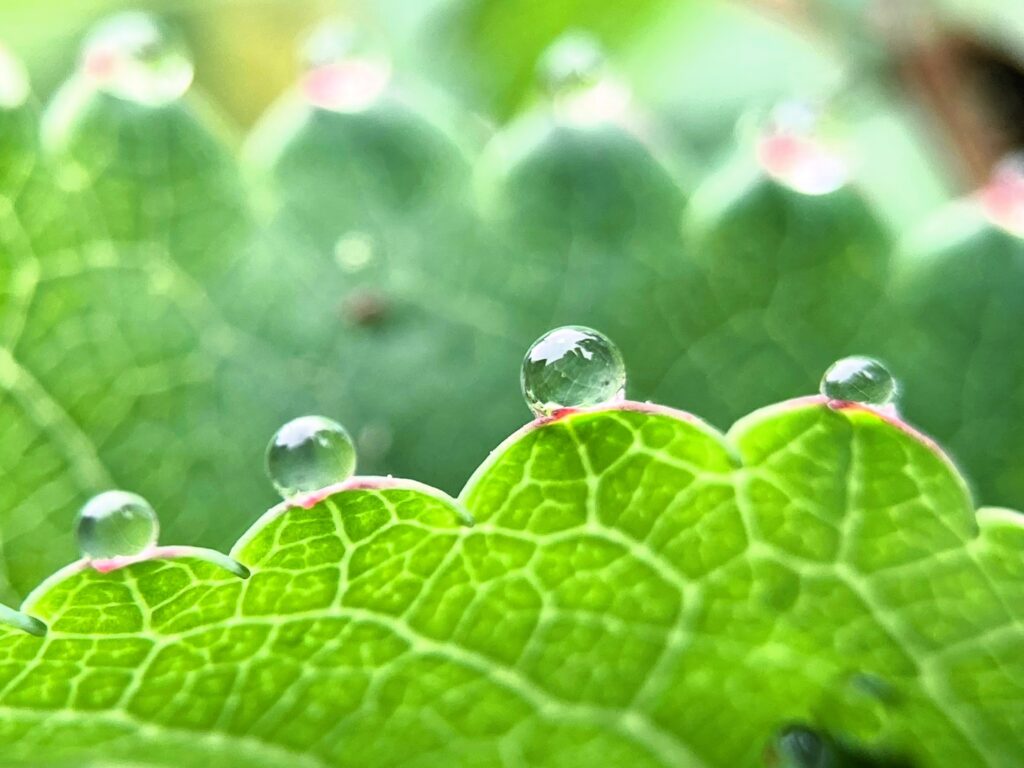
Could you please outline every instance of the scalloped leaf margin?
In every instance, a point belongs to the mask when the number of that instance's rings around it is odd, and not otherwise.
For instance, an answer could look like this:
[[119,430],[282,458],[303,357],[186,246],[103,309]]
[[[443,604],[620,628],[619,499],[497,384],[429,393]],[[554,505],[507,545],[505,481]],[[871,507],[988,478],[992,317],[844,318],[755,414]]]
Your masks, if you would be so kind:
[[[565,765],[759,766],[766,741],[787,722],[808,722],[870,750],[898,753],[916,765],[1011,766],[1024,756],[1024,620],[1024,527],[1017,512],[974,508],[963,480],[941,450],[890,416],[807,397],[754,412],[724,436],[690,415],[640,403],[566,413],[524,427],[491,455],[457,499],[404,479],[358,478],[297,505],[274,507],[239,540],[231,555],[252,572],[246,581],[184,547],[104,573],[77,563],[52,576],[25,601],[23,612],[50,626],[45,638],[0,629],[0,744],[10,765],[98,759],[216,766]],[[865,678],[881,681],[894,696],[863,695]]]

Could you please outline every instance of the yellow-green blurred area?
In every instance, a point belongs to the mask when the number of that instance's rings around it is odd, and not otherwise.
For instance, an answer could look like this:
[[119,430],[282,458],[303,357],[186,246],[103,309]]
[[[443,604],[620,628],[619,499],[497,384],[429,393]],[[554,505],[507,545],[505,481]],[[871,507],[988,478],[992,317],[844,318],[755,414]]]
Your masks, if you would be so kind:
[[8,2],[0,10],[0,39],[27,62],[36,92],[45,99],[75,66],[80,39],[97,19],[128,8],[152,11],[181,30],[196,60],[196,83],[241,131],[253,124],[273,100],[295,80],[302,65],[296,51],[304,35],[322,19],[334,17],[354,23],[365,37],[391,56],[399,79],[455,96],[460,107],[500,125],[535,97],[535,66],[544,49],[568,29],[590,31],[608,50],[614,66],[632,86],[638,107],[654,116],[668,143],[680,148],[680,166],[696,172],[727,143],[742,115],[763,110],[779,98],[801,97],[825,102],[841,119],[868,190],[889,194],[905,185],[914,191],[888,212],[890,216],[919,216],[952,193],[972,187],[985,177],[995,159],[1019,144],[1023,121],[1024,5],[990,0],[769,0],[738,2],[707,0],[454,0],[353,0],[349,2],[257,0],[202,0],[128,3],[98,0]]

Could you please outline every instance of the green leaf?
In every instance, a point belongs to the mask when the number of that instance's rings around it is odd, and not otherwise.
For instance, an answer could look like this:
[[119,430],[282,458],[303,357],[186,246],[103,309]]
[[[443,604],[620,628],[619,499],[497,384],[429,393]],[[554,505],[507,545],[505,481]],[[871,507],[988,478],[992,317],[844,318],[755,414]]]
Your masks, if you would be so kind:
[[905,758],[917,766],[1012,766],[1024,751],[1021,668],[1024,527],[1017,513],[973,509],[961,478],[935,445],[873,411],[852,407],[836,411],[810,398],[754,412],[724,436],[689,416],[648,405],[628,404],[535,423],[505,442],[473,476],[459,500],[406,480],[356,479],[300,506],[274,508],[239,541],[232,554],[253,572],[246,582],[203,560],[172,552],[104,574],[76,563],[34,591],[23,609],[49,626],[45,639],[0,628],[0,746],[11,765],[101,759],[160,765],[570,765],[755,766],[780,727],[804,722],[862,754]]
[[[272,499],[270,491],[248,482],[225,486],[221,472],[251,476],[257,472],[260,446],[276,425],[273,380],[256,383],[265,364],[263,343],[232,324],[226,295],[245,302],[224,280],[250,233],[246,204],[232,155],[207,128],[190,101],[152,109],[108,96],[75,78],[66,86],[46,115],[45,148],[41,146],[35,110],[29,105],[3,115],[25,128],[4,144],[18,159],[0,179],[3,196],[12,202],[1,213],[0,312],[4,334],[0,363],[5,440],[0,463],[5,478],[0,514],[0,593],[25,592],[48,570],[72,557],[71,516],[90,494],[119,485],[140,491],[162,510],[172,531],[186,539],[226,542],[238,534],[237,519],[209,514],[212,509],[264,505]],[[246,448],[223,452],[225,441]]]

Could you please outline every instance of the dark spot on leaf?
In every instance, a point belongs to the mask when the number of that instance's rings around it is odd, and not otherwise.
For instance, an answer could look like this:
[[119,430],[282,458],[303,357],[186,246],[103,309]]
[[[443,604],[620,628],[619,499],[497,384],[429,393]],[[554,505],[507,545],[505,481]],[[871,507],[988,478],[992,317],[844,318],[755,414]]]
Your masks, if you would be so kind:
[[376,292],[365,290],[357,290],[349,294],[342,303],[341,312],[344,319],[350,325],[362,327],[370,327],[380,325],[388,314],[389,302],[382,296]]

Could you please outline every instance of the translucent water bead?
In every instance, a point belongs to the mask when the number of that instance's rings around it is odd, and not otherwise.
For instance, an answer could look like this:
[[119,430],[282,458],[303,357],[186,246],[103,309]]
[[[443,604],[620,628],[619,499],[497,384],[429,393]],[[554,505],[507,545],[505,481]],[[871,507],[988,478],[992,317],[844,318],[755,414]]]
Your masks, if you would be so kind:
[[99,23],[88,36],[83,47],[81,66],[84,74],[104,90],[124,99],[150,105],[164,104],[182,96],[191,85],[194,73],[193,64],[183,42],[166,26],[148,14],[137,12],[126,12],[112,17]]
[[548,332],[538,339],[529,349],[524,359],[521,372],[521,383],[523,394],[530,409],[538,416],[548,415],[562,408],[590,406],[621,399],[624,394],[626,379],[625,365],[618,349],[607,337],[595,330],[580,326],[565,326]]
[[299,494],[311,492],[345,480],[354,474],[356,463],[356,453],[353,441],[348,432],[337,422],[321,416],[303,416],[287,423],[276,432],[266,449],[266,468],[271,481],[283,498],[291,498]]
[[897,392],[896,381],[884,364],[873,358],[861,356],[851,356],[837,361],[828,368],[821,381],[820,393],[831,400],[858,403],[875,406],[887,405],[894,400]]
[[155,510],[144,498],[136,494],[113,489],[93,497],[79,512],[76,529],[79,546],[83,556],[94,559],[107,559],[139,555],[157,544],[159,523]]

